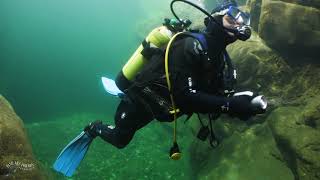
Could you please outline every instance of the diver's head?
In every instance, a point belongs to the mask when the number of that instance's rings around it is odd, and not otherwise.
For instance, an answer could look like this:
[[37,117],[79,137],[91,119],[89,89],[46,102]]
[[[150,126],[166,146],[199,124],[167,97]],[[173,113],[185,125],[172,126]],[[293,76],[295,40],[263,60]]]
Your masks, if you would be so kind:
[[244,41],[250,38],[251,34],[250,21],[250,15],[246,13],[243,12],[236,7],[236,4],[231,3],[217,8],[212,11],[211,14],[214,19],[210,18],[209,17],[205,18],[206,32],[213,35],[218,31],[219,31],[223,30],[231,43],[239,39],[243,41]]

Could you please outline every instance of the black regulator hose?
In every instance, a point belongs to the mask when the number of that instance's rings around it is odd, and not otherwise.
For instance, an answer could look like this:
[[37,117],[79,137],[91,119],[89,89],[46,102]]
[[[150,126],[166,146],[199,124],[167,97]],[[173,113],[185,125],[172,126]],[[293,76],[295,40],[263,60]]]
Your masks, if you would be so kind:
[[232,33],[237,34],[239,33],[238,30],[234,29],[227,28],[222,25],[219,23],[217,21],[213,16],[204,9],[193,3],[189,1],[185,0],[173,0],[170,5],[170,8],[172,13],[175,17],[180,23],[184,24],[183,20],[182,22],[181,20],[177,15],[173,9],[173,5],[175,2],[179,2],[179,1],[190,5],[199,10],[210,18],[210,20],[213,20],[211,21],[217,24],[217,25],[223,29],[224,29]]
[[197,5],[193,3],[186,0],[173,0],[170,5],[170,8],[172,13],[175,17],[176,19],[182,23],[183,23],[174,11],[173,9],[173,5],[175,2],[179,2],[179,1],[190,5],[194,7],[199,10],[210,18],[214,21],[217,21],[211,16],[210,12],[209,14],[208,12]]

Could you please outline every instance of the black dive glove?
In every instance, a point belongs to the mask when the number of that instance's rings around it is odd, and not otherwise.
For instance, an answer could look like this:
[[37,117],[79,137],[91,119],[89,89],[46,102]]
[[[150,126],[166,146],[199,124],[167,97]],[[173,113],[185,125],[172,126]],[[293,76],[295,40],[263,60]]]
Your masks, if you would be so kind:
[[235,93],[234,96],[229,98],[224,106],[222,106],[222,112],[224,112],[232,116],[238,117],[242,120],[247,120],[252,116],[263,113],[266,111],[267,103],[266,99],[262,96],[258,96],[249,91],[244,91],[246,92]]

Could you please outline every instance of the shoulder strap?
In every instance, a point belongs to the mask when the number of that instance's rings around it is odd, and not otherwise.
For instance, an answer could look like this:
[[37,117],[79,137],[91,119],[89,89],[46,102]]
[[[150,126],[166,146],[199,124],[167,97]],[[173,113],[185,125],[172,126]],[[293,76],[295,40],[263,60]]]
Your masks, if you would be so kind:
[[225,87],[225,93],[228,94],[234,93],[234,86],[236,83],[237,78],[237,74],[236,70],[228,53],[225,49],[224,52],[224,59],[227,65],[227,75],[228,76],[224,77]]
[[189,33],[191,36],[198,40],[206,52],[208,49],[208,47],[207,42],[203,33]]

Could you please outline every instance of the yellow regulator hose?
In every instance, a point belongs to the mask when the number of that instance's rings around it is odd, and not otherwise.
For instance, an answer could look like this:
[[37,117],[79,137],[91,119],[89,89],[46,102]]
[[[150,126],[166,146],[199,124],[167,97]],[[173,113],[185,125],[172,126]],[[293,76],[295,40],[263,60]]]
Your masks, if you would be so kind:
[[168,88],[170,93],[170,97],[172,105],[173,110],[169,112],[174,115],[174,125],[173,140],[174,146],[176,149],[174,150],[175,152],[170,153],[171,158],[175,160],[176,160],[180,159],[181,155],[181,154],[178,147],[177,142],[176,131],[177,133],[177,114],[179,111],[180,110],[176,108],[175,104],[171,90],[172,90],[171,87],[169,70],[168,65],[169,53],[172,42],[176,39],[175,38],[181,34],[182,34],[182,32],[178,32],[180,33],[175,34],[170,40],[167,46],[165,56],[165,71]]

